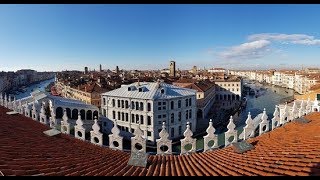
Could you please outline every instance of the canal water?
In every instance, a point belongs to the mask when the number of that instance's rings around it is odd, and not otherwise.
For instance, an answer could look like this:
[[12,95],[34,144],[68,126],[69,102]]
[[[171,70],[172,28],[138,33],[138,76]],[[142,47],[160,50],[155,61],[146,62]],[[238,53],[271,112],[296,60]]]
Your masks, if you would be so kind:
[[25,97],[30,96],[30,93],[36,90],[45,91],[45,88],[52,82],[54,82],[54,78],[50,79],[36,83],[26,87],[26,91],[24,92],[20,92],[19,94],[15,95],[15,96],[17,100]]
[[[253,120],[258,114],[262,113],[264,108],[265,108],[268,116],[268,120],[271,120],[273,116],[273,113],[275,109],[275,105],[276,105],[280,104],[282,99],[287,98],[294,95],[294,90],[281,87],[277,86],[267,85],[263,85],[264,90],[259,90],[259,92],[260,96],[256,97],[253,95],[248,95],[246,96],[247,100],[247,103],[245,108],[240,112],[239,113],[239,117],[233,122],[236,124],[236,128],[238,131],[238,135],[242,133],[245,122],[247,118],[248,112],[250,112]],[[219,145],[224,144],[224,138],[225,140],[224,132],[227,130],[226,127],[221,129],[222,130],[221,132],[217,131],[218,135],[218,143]],[[198,139],[197,140],[196,149],[203,149],[203,137],[201,136],[196,138]],[[180,148],[181,148],[179,144],[173,146],[173,151],[178,152],[180,152]]]
[[252,116],[252,119],[258,115],[258,114],[262,113],[264,108],[265,108],[268,116],[269,121],[273,116],[273,113],[275,109],[275,105],[276,105],[280,104],[282,99],[290,97],[294,95],[294,90],[281,87],[277,86],[267,85],[263,85],[264,90],[259,90],[260,95],[257,98],[253,95],[248,95],[246,96],[247,100],[247,103],[246,107],[240,112],[238,120],[234,123],[238,126],[244,125],[247,118],[248,112],[250,112]]

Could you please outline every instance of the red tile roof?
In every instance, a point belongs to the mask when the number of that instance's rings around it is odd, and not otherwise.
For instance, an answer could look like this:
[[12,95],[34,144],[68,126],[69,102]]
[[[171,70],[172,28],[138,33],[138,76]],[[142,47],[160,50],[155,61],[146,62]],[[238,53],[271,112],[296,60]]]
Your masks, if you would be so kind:
[[282,175],[295,175],[299,176],[312,175],[320,175],[320,113],[314,113],[306,117],[312,122],[305,124],[301,124],[294,122],[289,123],[270,132],[249,140],[248,142],[254,144],[255,148],[242,154],[235,153],[231,146],[226,148],[204,153],[196,153],[189,155],[171,155],[167,156],[153,155],[149,156],[147,168],[131,166],[127,164],[130,154],[127,152],[117,151],[104,147],[100,147],[84,141],[78,140],[63,134],[57,136],[51,137],[46,136],[43,131],[48,130],[48,127],[21,115],[6,115],[7,109],[0,107],[0,170],[5,176],[12,175],[63,175],[67,176],[88,175],[97,175],[101,176],[110,175],[137,176],[167,176],[172,175],[176,176],[183,175],[197,176],[204,175],[223,175],[221,176],[230,175],[236,176],[249,175],[261,175],[265,176]]

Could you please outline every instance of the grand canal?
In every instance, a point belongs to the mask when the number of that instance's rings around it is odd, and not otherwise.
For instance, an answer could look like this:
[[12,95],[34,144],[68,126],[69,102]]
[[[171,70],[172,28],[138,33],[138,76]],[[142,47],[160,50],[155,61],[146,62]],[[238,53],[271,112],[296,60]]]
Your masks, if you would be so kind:
[[54,78],[53,78],[51,79],[50,79],[36,83],[26,87],[26,91],[18,94],[14,96],[17,98],[15,99],[20,99],[31,95],[29,94],[35,90],[45,91],[45,88],[52,82],[54,82]]

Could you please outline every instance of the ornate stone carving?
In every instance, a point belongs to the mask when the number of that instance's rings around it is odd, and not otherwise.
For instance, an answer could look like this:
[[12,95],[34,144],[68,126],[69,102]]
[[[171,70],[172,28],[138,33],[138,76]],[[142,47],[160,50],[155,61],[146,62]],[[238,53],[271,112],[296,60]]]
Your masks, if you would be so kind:
[[30,105],[26,102],[25,108],[26,106],[25,111],[25,116],[27,117],[31,117],[31,112],[30,114],[31,109]]
[[55,109],[53,105],[52,107],[50,104],[51,100],[49,100],[49,105],[51,117],[49,119],[50,123],[50,127],[52,128],[56,128],[57,122],[55,113]]
[[49,124],[48,119],[46,115],[46,113],[45,109],[46,105],[45,102],[42,102],[40,113],[40,123],[48,125],[46,124]]
[[32,111],[32,119],[38,121],[38,116],[39,116],[37,108],[37,102],[35,101],[33,102]]
[[259,127],[259,135],[261,135],[268,131],[269,131],[269,125],[268,116],[267,116],[265,108],[264,107],[263,113],[261,119],[261,121]]
[[78,118],[76,122],[76,126],[74,128],[75,138],[83,140],[85,140],[85,128],[83,126],[83,121],[82,121],[80,112],[78,112]]
[[103,135],[100,131],[100,127],[98,123],[97,117],[95,115],[94,119],[94,123],[92,127],[92,129],[94,130],[90,131],[91,143],[96,144],[102,146],[103,144]]
[[111,130],[111,134],[109,136],[109,147],[113,149],[123,150],[123,137],[120,136],[120,130],[117,125],[117,121],[115,119],[114,121],[114,126]]
[[66,109],[63,110],[63,115],[62,119],[63,119],[61,122],[61,132],[65,134],[70,134],[70,123],[68,121],[68,117],[66,111]]
[[218,135],[214,134],[215,133],[215,129],[212,124],[212,119],[210,119],[208,128],[206,129],[207,135],[203,137],[204,139],[204,151],[207,151],[212,150],[216,148],[218,148]]
[[138,127],[135,131],[135,136],[133,137],[131,137],[131,152],[147,153],[146,152],[146,138],[142,135],[144,134],[140,128],[140,126],[138,126]]
[[157,155],[161,155],[172,154],[172,140],[169,140],[169,134],[166,130],[165,126],[165,122],[163,122],[162,127],[162,129],[159,134],[160,137],[161,138],[156,140],[157,144]]
[[246,120],[246,126],[244,127],[243,134],[243,139],[246,140],[252,137],[254,137],[254,125],[253,120],[251,116],[251,114],[249,111],[248,116]]
[[[184,133],[184,137],[186,138],[180,140],[181,142],[181,153],[180,153],[181,155],[186,154],[188,154],[196,152],[196,139],[194,138],[192,138],[193,133],[192,132],[190,128],[189,122],[187,122],[187,126],[185,127],[187,127]],[[187,147],[188,146],[190,147]]]
[[275,110],[273,114],[272,123],[272,130],[279,126],[280,126],[280,119],[279,114],[280,114],[278,109],[279,109],[277,105],[275,106]]
[[304,102],[304,100],[302,100],[299,110],[298,115],[299,113],[299,117],[301,117],[305,115],[305,106],[306,106]]
[[287,103],[286,103],[283,110],[282,114],[280,116],[280,124],[282,125],[288,122],[289,114],[288,110]]
[[234,124],[232,116],[230,116],[230,120],[228,125],[227,126],[228,130],[229,131],[225,132],[225,147],[226,147],[232,143],[237,142],[238,139],[237,134],[237,130],[235,130],[235,124]]

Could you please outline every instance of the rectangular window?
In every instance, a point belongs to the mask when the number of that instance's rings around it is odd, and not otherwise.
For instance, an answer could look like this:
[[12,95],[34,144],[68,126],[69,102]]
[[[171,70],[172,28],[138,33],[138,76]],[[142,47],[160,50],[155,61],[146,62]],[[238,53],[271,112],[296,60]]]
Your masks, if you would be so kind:
[[181,100],[179,100],[178,103],[178,108],[181,108]]
[[151,132],[149,131],[147,131],[147,136],[151,137]]
[[189,119],[193,118],[192,117],[192,110],[189,110]]
[[131,129],[131,133],[134,133],[134,129]]
[[161,104],[166,105],[166,102],[164,102]]
[[120,112],[118,112],[118,120],[120,120]]
[[158,119],[161,119],[161,115],[158,115]]
[[189,106],[191,106],[192,105],[191,100],[191,98],[189,98]]
[[171,128],[171,137],[174,137],[174,128]]
[[161,125],[162,123],[162,121],[158,121],[158,124]]
[[107,99],[103,98],[103,105],[106,105],[106,100]]
[[147,116],[147,125],[151,125],[151,117],[149,116]]
[[123,118],[120,120],[124,121],[125,120],[123,111],[121,114],[121,118]]
[[128,122],[129,116],[128,118],[128,113],[126,113],[126,117],[125,121]]
[[137,113],[136,118],[136,123],[139,124],[139,115]]
[[188,119],[188,111],[187,109],[185,113],[186,119]]
[[182,135],[182,129],[180,125],[179,128],[179,135]]
[[161,102],[158,102],[158,106],[161,106]]
[[135,118],[134,114],[131,114],[131,122],[134,123],[135,121],[135,119],[134,116]]
[[159,105],[158,110],[161,110],[161,106],[160,107]]
[[113,117],[112,115],[113,119],[116,119],[116,115],[115,111],[111,112],[113,113]]
[[147,110],[150,111],[151,111],[151,103],[147,103]]
[[164,114],[163,113],[162,118],[166,118],[166,114]]
[[163,110],[166,110],[166,106],[163,106]]
[[179,112],[178,115],[178,121],[181,121],[181,112]]
[[141,124],[144,124],[144,116],[142,115],[140,115],[140,120]]

